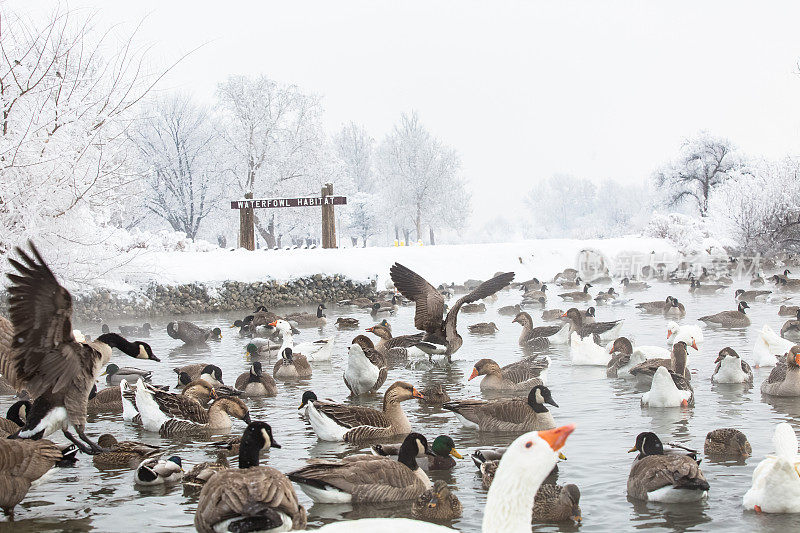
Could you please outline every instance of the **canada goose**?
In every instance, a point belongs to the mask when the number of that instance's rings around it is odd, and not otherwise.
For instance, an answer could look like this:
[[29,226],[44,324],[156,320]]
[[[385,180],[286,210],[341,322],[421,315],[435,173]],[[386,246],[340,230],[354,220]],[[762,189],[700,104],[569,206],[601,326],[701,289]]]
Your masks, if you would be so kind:
[[103,412],[109,412],[122,413],[122,400],[119,386],[105,388],[99,391],[94,384],[89,394],[89,400],[87,403],[87,414],[95,414]]
[[632,344],[626,337],[619,337],[613,343],[609,353],[613,355],[607,364],[607,377],[626,377],[631,376],[630,372],[632,368],[646,360],[645,355],[640,351],[634,351]]
[[[430,454],[426,452],[417,454],[417,462],[422,469],[426,471],[437,470],[447,470],[451,469],[456,465],[456,461],[452,458],[462,459],[464,457],[455,449],[455,444],[450,436],[440,435],[432,443],[430,449]],[[374,455],[389,457],[398,456],[402,445],[394,444],[379,444],[371,446],[371,450]]]
[[789,339],[796,341],[800,340],[800,309],[797,313],[795,319],[789,320],[785,322],[780,331],[780,336],[784,338]]
[[120,367],[113,363],[107,365],[105,371],[99,377],[106,376],[106,382],[108,386],[118,387],[120,381],[124,380],[130,383],[135,383],[140,378],[149,383],[152,373],[153,372],[130,367]]
[[480,431],[498,431],[521,432],[548,429],[555,427],[555,423],[551,414],[545,406],[545,403],[558,407],[552,398],[550,390],[542,385],[536,385],[530,391],[526,399],[516,398],[512,399],[484,401],[480,400],[466,400],[444,403],[443,408],[454,412],[459,420],[467,427],[474,428]]
[[688,359],[687,345],[685,341],[679,341],[673,344],[669,359],[655,358],[646,360],[630,369],[630,374],[645,382],[650,381],[659,367],[664,367],[670,371],[675,372],[684,377],[687,381],[691,380],[691,375],[686,365],[687,357]]
[[635,445],[629,452],[639,452],[630,469],[627,485],[627,493],[629,497],[640,500],[674,503],[697,501],[706,497],[709,486],[696,460],[689,455],[677,454],[665,454],[660,440],[654,433],[645,432],[638,434]]
[[643,281],[639,281],[631,280],[627,277],[624,277],[621,281],[621,285],[623,285],[625,292],[637,292],[645,290],[651,287],[650,285]]
[[773,438],[773,443],[775,447],[775,455],[770,455],[760,462],[753,473],[751,487],[743,497],[743,505],[745,509],[765,513],[800,513],[800,474],[798,474],[798,464],[800,460],[798,453],[798,441],[793,427],[785,421],[777,425]]
[[762,301],[766,299],[772,292],[767,290],[751,290],[737,289],[735,292],[735,300],[740,301],[755,302],[760,300]]
[[338,317],[335,323],[337,329],[341,330],[345,330],[356,329],[359,327],[359,323],[358,319],[352,318],[342,317]]
[[749,318],[745,313],[745,309],[750,308],[746,301],[741,301],[738,305],[738,309],[735,311],[725,311],[712,315],[701,317],[698,320],[705,322],[708,324],[717,324],[723,327],[734,328],[741,328],[749,326],[751,323]]
[[413,386],[406,382],[398,381],[389,386],[384,395],[383,406],[381,411],[368,408],[317,401],[307,402],[307,412],[312,428],[320,440],[354,442],[375,439],[386,439],[411,432],[411,426],[400,404],[404,401],[423,396]]
[[461,516],[462,512],[462,505],[458,498],[450,490],[446,482],[442,480],[436,480],[431,488],[422,493],[414,502],[412,506],[412,514],[415,518],[423,520],[436,522],[451,521]]
[[178,456],[172,456],[168,458],[151,457],[143,460],[136,469],[134,476],[134,483],[137,485],[148,486],[169,484],[179,482],[183,476],[182,459]]
[[144,323],[141,327],[137,326],[120,326],[119,330],[122,335],[128,337],[132,337],[145,338],[150,337],[150,333],[152,329],[151,323]]
[[275,364],[273,371],[273,378],[284,380],[303,379],[310,378],[312,373],[312,369],[305,356],[301,354],[294,354],[292,348],[286,347],[282,349],[281,358]]
[[470,325],[468,327],[469,332],[473,334],[478,334],[482,335],[493,334],[497,331],[499,331],[499,329],[494,322],[483,322]]
[[[423,339],[424,334],[420,333],[412,335],[405,335],[394,337],[392,334],[391,327],[382,323],[366,329],[366,331],[375,335],[380,339],[374,348],[380,352],[386,357],[387,361],[392,361],[405,360],[409,355],[413,355],[415,350],[420,350],[416,347]],[[424,354],[421,350],[415,353]]]
[[14,507],[24,499],[32,484],[54,467],[63,457],[63,453],[55,444],[48,440],[16,440],[0,439],[0,484],[2,488],[0,492],[0,506],[7,515],[13,514]]
[[264,373],[262,367],[261,362],[255,360],[247,372],[240,374],[235,383],[235,388],[242,391],[242,396],[247,397],[273,397],[277,395],[277,388],[276,383],[272,377]]
[[719,383],[753,383],[753,376],[752,371],[748,363],[739,357],[737,352],[730,347],[724,347],[719,353],[715,361],[716,366],[712,378],[712,382]]
[[582,338],[597,334],[603,340],[612,340],[618,337],[618,333],[622,326],[623,322],[622,320],[603,322],[588,322],[587,317],[576,308],[569,308],[562,316],[568,319],[570,323],[570,333],[575,332]]
[[421,391],[422,397],[418,398],[418,402],[422,404],[440,406],[444,403],[450,401],[451,399],[444,388],[442,384],[434,384]]
[[514,305],[504,306],[499,308],[497,311],[498,314],[502,316],[514,316],[523,310],[519,304]]
[[309,465],[288,474],[289,479],[299,485],[309,498],[318,503],[383,502],[401,501],[415,499],[433,484],[415,460],[419,453],[430,453],[430,449],[424,436],[418,433],[409,433],[405,438],[400,448],[397,460],[369,454],[356,454],[339,461],[325,461]]
[[692,280],[690,287],[689,292],[693,294],[713,294],[728,287],[726,285],[718,284],[703,284],[698,280]]
[[24,426],[27,415],[32,406],[31,402],[27,400],[20,400],[11,405],[8,410],[5,418],[0,418],[0,438],[5,438],[18,431]]
[[745,435],[741,431],[731,428],[723,428],[710,431],[706,437],[704,447],[704,454],[707,456],[722,459],[742,459],[752,455],[752,448]]
[[198,363],[177,367],[172,370],[179,375],[184,372],[188,374],[192,381],[197,380],[202,380],[207,382],[212,387],[219,387],[224,385],[222,378],[222,370],[216,365],[204,363]]
[[799,309],[800,311],[800,306],[793,306],[781,305],[778,312],[778,316],[796,316]]
[[635,308],[639,309],[646,313],[652,313],[663,314],[666,310],[667,307],[671,305],[672,296],[667,296],[667,298],[663,301],[642,302],[635,305]]
[[[295,344],[291,325],[285,320],[280,319],[271,323],[270,326],[276,328],[282,337],[282,344],[279,353],[283,355],[286,349],[289,348],[293,356],[298,359],[301,357],[307,361],[317,362],[330,360],[335,341],[335,337],[322,338],[314,341]],[[310,377],[310,366],[306,371]],[[282,363],[279,359],[278,363]]]
[[522,360],[502,367],[492,359],[484,358],[475,363],[468,381],[480,376],[486,376],[481,380],[480,387],[482,391],[487,390],[512,393],[523,391],[527,393],[536,385],[544,385],[546,371],[549,366],[550,361],[549,357],[540,358],[536,357],[527,357]]
[[583,283],[582,277],[578,276],[573,280],[561,279],[558,281],[558,285],[565,289],[569,289],[580,288],[582,281]]
[[348,364],[343,375],[344,382],[352,395],[357,396],[363,394],[376,392],[384,383],[388,372],[387,361],[383,354],[374,348],[370,339],[362,335],[355,337],[348,351]]
[[668,297],[669,303],[664,307],[663,314],[666,317],[683,318],[686,314],[685,306],[679,302],[677,298],[672,297]]
[[[14,327],[13,349],[3,353],[0,371],[18,389],[25,387],[35,399],[28,415],[25,426],[18,432],[17,437],[39,439],[61,429],[65,436],[82,451],[91,454],[103,450],[85,435],[86,412],[89,393],[101,368],[109,362],[114,346],[133,358],[158,360],[148,344],[138,341],[132,343],[115,333],[102,334],[94,342],[87,344],[77,342],[73,336],[71,323],[72,301],[70,293],[60,285],[33,243],[29,243],[32,256],[17,248],[21,262],[9,258],[10,265],[20,274],[7,274],[12,284],[8,287],[11,323]],[[77,431],[79,441],[67,430],[70,425]]]
[[457,331],[457,315],[462,306],[482,299],[495,293],[513,281],[514,272],[502,274],[482,283],[470,293],[460,298],[450,309],[444,319],[444,299],[434,287],[420,276],[397,262],[390,268],[390,277],[401,294],[416,303],[415,316],[415,327],[425,332],[423,341],[417,346],[428,354],[445,354],[450,362],[451,356],[463,345],[463,340]]
[[795,292],[800,290],[800,279],[789,279],[782,277],[776,275],[769,279],[775,282],[776,288],[782,291],[791,292]]
[[592,299],[592,296],[588,293],[588,289],[593,286],[589,283],[586,283],[582,291],[572,292],[566,293],[562,293],[557,296],[561,297],[563,300],[574,301],[588,301]]
[[98,444],[106,450],[108,450],[93,456],[93,462],[95,466],[101,468],[105,467],[110,468],[125,467],[132,468],[136,468],[145,460],[161,453],[162,449],[161,447],[133,441],[126,441],[118,442],[116,438],[110,434],[103,434],[98,439]]
[[755,274],[753,278],[751,279],[750,284],[751,287],[761,287],[765,285],[765,281],[762,275],[759,273],[760,274]]
[[526,288],[524,285],[523,288],[524,292],[522,297],[523,299],[523,303],[545,303],[542,301],[547,299],[546,292],[548,288],[546,284],[544,284],[537,290],[525,290]]
[[554,282],[558,282],[558,281],[563,279],[569,281],[576,280],[579,273],[576,269],[572,268],[566,268],[561,272],[555,275],[553,279]]
[[200,490],[210,478],[218,472],[228,469],[230,466],[228,460],[223,452],[218,452],[216,461],[212,462],[203,462],[196,464],[187,472],[185,472],[182,480],[185,491]]
[[793,397],[800,396],[800,346],[795,345],[785,354],[785,364],[780,363],[772,369],[771,373],[761,386],[761,392],[772,396]]
[[167,333],[172,338],[183,342],[188,345],[205,343],[209,340],[215,340],[221,338],[221,332],[220,328],[216,327],[210,330],[202,328],[188,321],[174,321],[167,324]]
[[563,344],[568,342],[569,334],[569,324],[534,327],[532,318],[528,312],[521,312],[515,316],[511,323],[517,323],[522,326],[522,330],[518,342],[520,346],[528,346],[535,338],[547,338],[549,343],[558,344]]
[[593,299],[599,304],[610,302],[616,299],[618,295],[615,291],[613,287],[611,287],[605,292],[601,292]]
[[298,327],[324,327],[327,323],[327,319],[323,312],[327,307],[323,304],[318,304],[315,314],[305,313],[294,313],[286,315],[284,318],[287,322],[295,322]]

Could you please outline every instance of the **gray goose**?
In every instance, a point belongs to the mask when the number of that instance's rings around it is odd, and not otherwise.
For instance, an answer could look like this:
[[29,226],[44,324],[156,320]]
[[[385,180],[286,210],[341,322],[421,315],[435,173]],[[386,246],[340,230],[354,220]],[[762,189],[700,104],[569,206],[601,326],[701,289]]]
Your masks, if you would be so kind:
[[758,300],[765,300],[767,296],[771,294],[773,291],[763,290],[751,290],[737,289],[734,294],[737,301],[755,302]]
[[443,408],[454,412],[459,419],[465,426],[477,429],[481,431],[503,431],[520,433],[550,429],[556,427],[552,415],[545,406],[545,403],[558,407],[552,398],[550,390],[542,385],[537,385],[531,389],[526,399],[517,398],[513,399],[485,401],[477,400],[466,400],[450,402],[443,404]]
[[[16,435],[21,438],[41,439],[59,430],[84,453],[96,453],[104,450],[85,435],[88,396],[101,368],[110,360],[114,347],[131,357],[158,361],[149,345],[140,341],[130,342],[115,333],[103,334],[91,343],[78,343],[74,336],[71,322],[72,300],[70,293],[60,285],[33,243],[29,243],[32,256],[17,248],[21,263],[13,259],[8,260],[18,274],[8,273],[11,284],[9,288],[10,319],[14,327],[14,338],[11,350],[1,353],[0,371],[18,389],[25,387],[35,399],[26,421],[26,425]],[[80,439],[75,438],[68,429],[71,424]]]
[[202,344],[211,339],[217,339],[221,338],[221,330],[218,328],[213,328],[213,330],[203,328],[187,321],[174,321],[167,324],[167,332],[170,337],[177,340],[181,340],[185,344]]
[[476,362],[469,378],[471,380],[479,376],[485,376],[481,381],[480,386],[481,390],[488,390],[512,393],[523,391],[527,393],[536,385],[544,385],[544,375],[549,365],[549,358],[528,357],[520,361],[501,367],[492,359],[485,358]]
[[56,465],[63,457],[63,453],[55,444],[48,440],[16,440],[0,439],[0,506],[7,515],[11,515],[15,506],[23,500],[30,488],[32,483],[40,478]]
[[513,280],[515,274],[511,272],[498,275],[483,283],[466,295],[457,300],[444,317],[444,300],[441,294],[423,278],[403,265],[396,263],[390,268],[390,276],[397,289],[405,297],[415,302],[415,327],[425,332],[423,341],[415,345],[428,354],[445,354],[450,362],[451,355],[461,347],[463,340],[457,331],[457,316],[462,306],[485,298],[508,286]]
[[781,337],[795,341],[800,340],[800,310],[798,310],[795,319],[789,320],[785,322],[780,331]]
[[665,454],[660,439],[653,433],[647,432],[638,434],[635,446],[628,452],[639,452],[630,469],[627,485],[627,496],[638,500],[670,502],[680,502],[697,501],[706,496],[709,486],[695,458],[691,455],[673,453]]
[[532,342],[536,342],[535,339],[552,337],[560,332],[565,334],[569,327],[568,324],[534,327],[532,318],[528,312],[521,312],[515,316],[511,323],[517,323],[522,326],[522,330],[518,342],[520,346],[528,346]]
[[796,345],[787,352],[785,362],[781,362],[773,368],[769,376],[761,385],[761,392],[772,396],[793,397],[800,396],[800,346]]
[[276,383],[272,377],[264,373],[262,367],[261,362],[255,360],[247,372],[240,374],[235,383],[235,389],[242,391],[242,397],[273,397],[277,395],[277,388]]
[[588,301],[592,299],[592,296],[588,293],[588,289],[593,286],[589,283],[586,283],[582,291],[570,292],[566,293],[562,293],[557,296],[561,297],[563,300],[576,301]]
[[752,455],[752,448],[745,435],[739,430],[732,428],[719,428],[711,431],[707,434],[704,445],[704,454],[707,456],[722,459],[742,459]]
[[424,334],[420,333],[412,335],[392,336],[391,326],[385,320],[381,323],[366,329],[366,331],[376,335],[379,339],[378,344],[370,347],[380,352],[389,361],[396,361],[405,360],[408,355],[408,350],[418,345],[423,339]]
[[674,372],[683,377],[686,381],[691,381],[691,373],[686,365],[688,357],[688,348],[686,342],[682,341],[674,342],[670,355],[670,359],[662,359],[658,358],[648,359],[630,369],[630,374],[645,382],[651,382],[652,378],[659,367],[666,367],[670,372]]
[[748,302],[740,301],[736,311],[725,311],[712,315],[700,317],[698,320],[705,322],[708,324],[716,324],[721,326],[731,328],[740,328],[749,326],[751,323],[749,318],[745,313],[745,309],[749,308]]

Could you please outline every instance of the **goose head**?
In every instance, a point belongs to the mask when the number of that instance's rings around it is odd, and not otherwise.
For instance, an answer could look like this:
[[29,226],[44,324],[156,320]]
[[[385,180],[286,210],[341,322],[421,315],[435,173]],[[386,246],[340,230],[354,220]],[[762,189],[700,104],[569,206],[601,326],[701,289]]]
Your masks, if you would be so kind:
[[625,337],[618,337],[613,343],[609,353],[620,353],[628,355],[632,355],[633,349],[631,341]]
[[218,399],[212,404],[211,408],[216,407],[229,415],[239,419],[248,424],[251,422],[248,406],[238,397],[229,396],[231,397],[223,397]]
[[27,418],[27,415],[32,405],[30,401],[26,400],[22,400],[16,402],[10,406],[7,412],[6,418],[11,421],[20,426],[24,426]]
[[581,510],[579,505],[580,499],[580,491],[576,484],[566,484],[563,488],[559,496],[559,504],[571,507],[571,514],[570,518],[575,522],[580,523],[582,520]]
[[574,307],[569,309],[565,313],[560,316],[563,318],[567,318],[575,324],[578,325],[582,324],[583,318],[581,311]]
[[249,422],[242,435],[239,448],[239,467],[243,469],[257,466],[259,461],[258,457],[261,450],[272,448],[282,448],[274,439],[271,426],[268,423],[260,421]]
[[363,351],[370,350],[374,350],[375,348],[374,344],[371,339],[366,336],[362,335],[357,335],[359,336],[354,337],[352,341],[351,345],[358,345]]
[[501,374],[501,367],[493,359],[484,358],[475,363],[471,374],[468,380],[471,380],[478,376],[492,374]]
[[590,306],[586,311],[586,316],[589,317],[595,317],[596,313],[596,309],[592,306]]
[[323,312],[326,308],[327,309],[325,305],[323,304],[319,304],[317,308],[316,314],[317,318],[321,318],[325,316]]
[[413,432],[406,436],[400,447],[398,454],[398,461],[404,464],[412,470],[416,470],[418,468],[416,460],[416,456],[427,455],[433,455],[426,438],[421,434]]
[[282,362],[284,365],[288,365],[293,364],[293,352],[292,348],[287,347],[281,352]]
[[742,294],[744,294],[745,290],[743,289],[737,289],[734,294],[735,294],[735,298],[738,299],[738,297]]
[[282,319],[279,319],[267,324],[271,327],[275,328],[279,331],[281,335],[292,335],[292,326],[286,321]]
[[555,407],[559,407],[557,403],[552,398],[551,392],[549,388],[543,385],[536,385],[529,392],[527,400],[528,405],[537,413],[543,413],[548,411],[544,404],[548,404]]
[[257,361],[252,363],[250,370],[250,374],[252,377],[259,378],[262,376],[263,371],[261,362]]
[[745,309],[748,309],[749,307],[748,303],[744,301],[743,301],[739,303],[738,307],[738,311],[742,313],[743,314],[745,314]]
[[525,327],[531,327],[533,323],[531,316],[526,312],[519,312],[512,321],[512,323],[518,323]]
[[[92,388],[89,393],[88,399],[91,400],[96,397],[98,391],[97,390],[97,385],[93,384]],[[10,419],[9,415],[6,418]]]
[[726,347],[719,351],[718,355],[715,361],[714,360],[715,364],[720,362],[727,357],[733,357],[738,359],[740,356],[735,350],[730,347]]
[[387,340],[391,339],[392,337],[391,331],[385,326],[381,324],[379,324],[372,327],[366,329],[365,331],[372,333],[382,339]]
[[396,381],[387,389],[384,395],[384,406],[389,402],[400,402],[414,398],[424,398],[424,395],[409,383],[401,381]]
[[316,395],[313,391],[305,391],[302,396],[300,405],[298,408],[298,410],[302,409],[309,403],[317,400],[318,399]]
[[788,368],[795,368],[800,367],[800,345],[794,345],[786,354]]
[[636,459],[641,459],[646,456],[651,455],[663,455],[664,451],[662,442],[656,434],[652,432],[642,432],[636,436],[635,446],[628,451],[628,453],[635,452],[640,452]]
[[204,367],[201,372],[200,379],[207,381],[214,385],[218,382],[223,385],[222,376],[222,371],[218,366],[209,364]]
[[178,375],[178,387],[182,387],[187,385],[192,382],[190,375],[186,372],[180,372]]

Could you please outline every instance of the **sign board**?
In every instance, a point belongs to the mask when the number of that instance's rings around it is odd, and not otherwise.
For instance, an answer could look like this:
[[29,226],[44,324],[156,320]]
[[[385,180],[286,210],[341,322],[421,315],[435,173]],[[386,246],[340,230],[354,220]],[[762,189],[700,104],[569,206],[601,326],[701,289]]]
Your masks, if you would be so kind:
[[305,207],[323,206],[336,205],[345,205],[347,202],[347,198],[343,196],[325,196],[323,197],[309,197],[287,198],[259,199],[247,199],[231,201],[231,209],[264,208]]

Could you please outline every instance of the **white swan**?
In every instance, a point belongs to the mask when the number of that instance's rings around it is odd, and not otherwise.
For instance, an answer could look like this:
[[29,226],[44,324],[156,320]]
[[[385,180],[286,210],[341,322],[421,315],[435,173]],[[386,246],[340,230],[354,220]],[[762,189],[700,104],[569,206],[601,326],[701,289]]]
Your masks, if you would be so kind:
[[611,355],[607,349],[594,343],[591,336],[581,339],[577,332],[572,332],[570,339],[570,357],[573,365],[590,366],[606,366],[611,359]]
[[754,366],[757,368],[764,366],[775,366],[777,363],[777,356],[781,356],[788,352],[795,343],[781,337],[765,324],[762,328],[758,338],[755,342],[753,349]]
[[704,340],[702,329],[697,325],[680,325],[674,321],[670,321],[667,325],[667,341],[670,346],[676,342],[682,340],[687,343],[687,346],[692,346],[693,342],[696,344],[695,349],[699,351],[699,346]]
[[[558,452],[576,426],[568,425],[550,430],[526,433],[516,439],[503,455],[488,493],[482,526],[482,533],[530,533],[534,498],[540,486],[557,462]],[[452,533],[456,530],[422,521],[398,518],[373,518],[350,521],[342,521],[324,526],[316,531],[327,533],[376,533],[394,531],[413,531],[417,533]]]
[[295,344],[293,339],[292,328],[289,322],[280,319],[268,325],[278,328],[282,336],[282,344],[278,353],[282,353],[285,348],[291,348],[293,353],[302,354],[311,362],[330,361],[333,349],[335,337],[324,338],[316,341],[306,342]]
[[791,425],[784,422],[777,425],[773,438],[776,451],[776,455],[769,455],[753,470],[752,485],[743,498],[743,505],[745,509],[768,513],[800,513],[800,456],[798,456],[798,443],[796,435]]
[[656,371],[653,377],[650,391],[643,394],[641,400],[642,405],[653,407],[677,407],[690,405],[692,398],[692,390],[680,390],[676,385],[669,370],[665,367],[661,366]]

